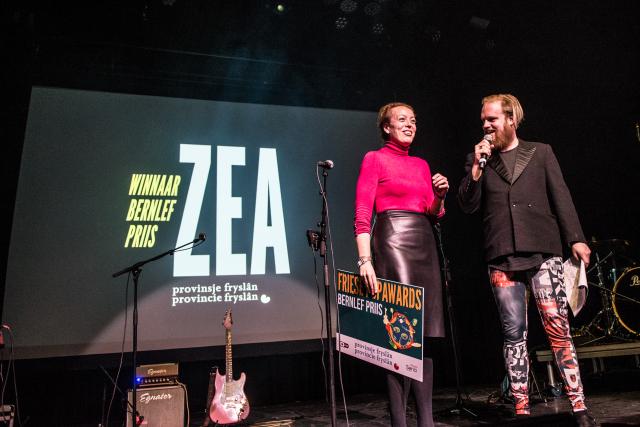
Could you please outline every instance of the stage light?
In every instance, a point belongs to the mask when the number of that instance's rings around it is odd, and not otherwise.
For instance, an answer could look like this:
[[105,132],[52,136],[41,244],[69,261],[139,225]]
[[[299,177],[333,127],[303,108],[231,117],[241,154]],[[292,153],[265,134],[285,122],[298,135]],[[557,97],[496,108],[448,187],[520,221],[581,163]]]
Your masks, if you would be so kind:
[[364,6],[364,13],[369,16],[374,16],[380,13],[381,9],[381,5],[377,2],[371,2]]
[[427,38],[435,45],[439,43],[441,39],[442,35],[441,31],[436,27],[430,25],[425,28],[424,33]]
[[275,15],[286,15],[289,11],[290,5],[288,1],[284,0],[277,1],[275,0],[271,0],[264,3],[264,7]]
[[490,23],[490,20],[483,18],[475,16],[472,16],[469,21],[470,26],[473,28],[478,30],[485,31],[488,27]]
[[418,3],[415,1],[411,0],[403,3],[400,9],[400,13],[405,16],[414,16],[417,14],[418,10]]
[[340,4],[340,10],[345,13],[350,13],[354,12],[357,8],[358,7],[358,3],[354,0],[343,0]]
[[344,29],[347,26],[348,22],[347,18],[343,16],[341,16],[337,18],[335,22],[335,28],[339,30],[340,30]]
[[382,23],[374,23],[371,30],[374,35],[381,35],[384,31],[384,27]]

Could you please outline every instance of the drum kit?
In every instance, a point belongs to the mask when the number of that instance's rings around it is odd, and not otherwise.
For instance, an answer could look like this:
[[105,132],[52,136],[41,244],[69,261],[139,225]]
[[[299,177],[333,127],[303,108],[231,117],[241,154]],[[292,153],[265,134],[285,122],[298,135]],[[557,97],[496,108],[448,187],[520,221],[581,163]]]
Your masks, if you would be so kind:
[[591,259],[592,263],[587,271],[587,278],[591,294],[595,290],[599,291],[600,301],[599,310],[588,323],[572,332],[573,336],[581,341],[581,345],[586,345],[604,341],[632,341],[640,339],[640,266],[633,258],[631,254],[631,244],[628,240],[619,239],[597,240],[593,237],[589,244],[592,251]]

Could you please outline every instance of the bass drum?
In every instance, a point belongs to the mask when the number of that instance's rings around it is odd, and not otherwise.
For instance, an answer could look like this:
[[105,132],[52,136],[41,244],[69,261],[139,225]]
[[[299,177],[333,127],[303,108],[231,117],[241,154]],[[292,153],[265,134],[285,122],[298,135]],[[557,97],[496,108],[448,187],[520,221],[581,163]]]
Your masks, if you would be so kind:
[[615,315],[620,322],[622,326],[634,335],[640,335],[640,267],[635,267],[627,270],[623,273],[615,283],[613,289],[612,304]]

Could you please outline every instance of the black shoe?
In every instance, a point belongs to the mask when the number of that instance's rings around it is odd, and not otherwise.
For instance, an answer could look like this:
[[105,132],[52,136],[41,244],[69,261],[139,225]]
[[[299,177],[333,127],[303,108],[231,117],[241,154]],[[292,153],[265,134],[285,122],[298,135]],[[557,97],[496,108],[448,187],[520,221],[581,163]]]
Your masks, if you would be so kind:
[[578,427],[596,427],[597,423],[591,414],[587,410],[579,411],[572,413]]

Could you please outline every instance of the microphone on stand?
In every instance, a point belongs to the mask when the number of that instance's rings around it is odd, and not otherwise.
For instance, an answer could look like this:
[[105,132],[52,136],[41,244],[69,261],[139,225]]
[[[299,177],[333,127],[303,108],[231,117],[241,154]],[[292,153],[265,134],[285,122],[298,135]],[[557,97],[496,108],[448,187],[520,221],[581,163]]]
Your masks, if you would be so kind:
[[316,165],[325,169],[332,169],[334,166],[334,164],[332,160],[326,160],[322,161],[318,161]]
[[196,243],[207,240],[206,239],[206,237],[205,233],[201,232],[200,234],[199,232],[198,238],[194,239],[193,242],[194,243]]
[[[487,162],[488,158],[487,154],[483,153],[482,152],[480,160],[479,161],[479,166],[480,170],[484,170],[485,167]],[[491,134],[485,134],[483,138],[486,141],[490,143],[493,141],[493,135]]]

